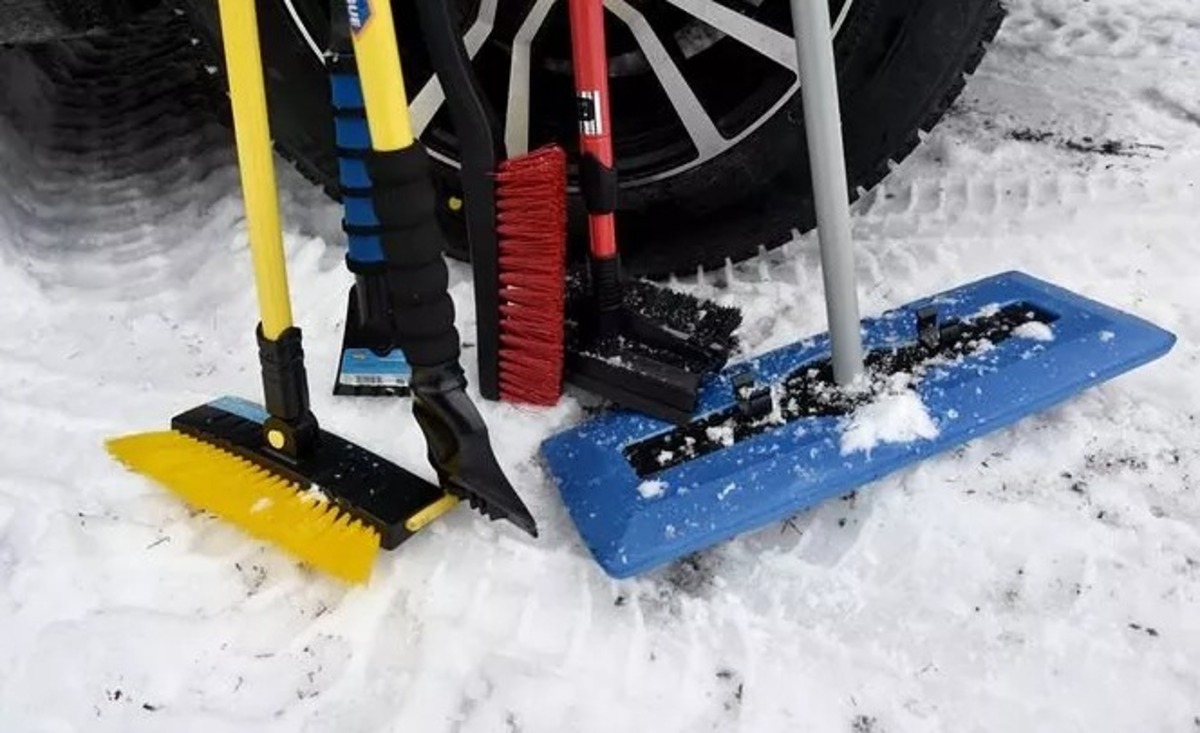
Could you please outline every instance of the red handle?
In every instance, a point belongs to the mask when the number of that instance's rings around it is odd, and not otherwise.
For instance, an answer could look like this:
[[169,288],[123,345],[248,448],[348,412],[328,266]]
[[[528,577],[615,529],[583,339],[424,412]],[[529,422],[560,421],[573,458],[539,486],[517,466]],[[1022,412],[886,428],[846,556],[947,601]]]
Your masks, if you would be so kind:
[[[580,126],[581,153],[592,156],[607,169],[613,166],[613,151],[609,102],[608,63],[605,34],[603,0],[569,0],[569,7],[574,71]],[[615,220],[613,213],[589,213],[591,256],[597,259],[614,259],[617,255]]]

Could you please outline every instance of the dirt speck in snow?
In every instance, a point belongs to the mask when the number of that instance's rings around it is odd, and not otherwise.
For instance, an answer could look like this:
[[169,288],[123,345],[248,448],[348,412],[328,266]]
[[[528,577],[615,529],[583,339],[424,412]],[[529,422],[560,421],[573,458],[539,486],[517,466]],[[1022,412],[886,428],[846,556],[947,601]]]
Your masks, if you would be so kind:
[[674,590],[692,597],[705,597],[713,586],[713,581],[719,562],[712,553],[697,553],[681,560],[670,567],[666,576],[666,583]]
[[882,733],[882,729],[879,726],[877,718],[870,716],[861,714],[854,717],[851,723],[851,729],[852,733]]
[[1124,469],[1139,473],[1146,472],[1149,468],[1149,463],[1145,457],[1129,455],[1116,455],[1102,451],[1097,453],[1090,453],[1085,458],[1085,463],[1088,469],[1103,474],[1112,473]]
[[1065,137],[1054,132],[1029,128],[1021,128],[1007,132],[1006,137],[1013,141],[1047,144],[1068,152],[1106,156],[1124,157],[1147,156],[1151,151],[1156,152],[1165,150],[1163,146],[1155,144],[1108,139],[1100,140],[1087,136],[1076,138]]
[[719,556],[713,550],[688,556],[677,561],[663,570],[659,580],[651,589],[638,594],[638,602],[645,611],[678,616],[681,612],[681,597],[702,598],[709,596],[715,584],[714,579],[720,564]]
[[734,711],[740,708],[742,703],[745,689],[745,684],[740,675],[736,670],[728,668],[722,668],[716,672],[716,678],[723,683],[728,686],[729,693],[723,704],[725,711],[730,712]]
[[253,596],[260,591],[266,580],[267,576],[267,571],[263,566],[256,564],[251,565],[247,567],[238,562],[235,566],[241,576],[243,583],[245,584],[247,597]]

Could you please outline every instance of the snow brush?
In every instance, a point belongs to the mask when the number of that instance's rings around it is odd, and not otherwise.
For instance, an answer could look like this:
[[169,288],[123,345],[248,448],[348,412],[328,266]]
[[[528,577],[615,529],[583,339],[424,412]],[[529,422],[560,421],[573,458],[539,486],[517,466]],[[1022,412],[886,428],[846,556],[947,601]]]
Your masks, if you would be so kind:
[[696,417],[678,426],[629,411],[614,412],[544,441],[541,452],[577,528],[594,557],[610,575],[621,578],[642,573],[805,510],[1043,410],[1167,354],[1176,336],[1146,321],[1021,272],[1004,272],[900,307],[874,318],[859,319],[845,162],[828,4],[822,0],[792,0],[806,131],[816,205],[829,332],[727,367],[702,387]]
[[442,0],[416,1],[425,44],[439,81],[443,85],[459,144],[466,222],[475,289],[479,388],[485,399],[551,406],[561,397],[563,385],[567,228],[567,165],[565,152],[555,144],[508,159],[493,112],[479,84],[453,14],[453,5]]
[[455,506],[457,501],[438,488],[379,456],[320,428],[311,410],[300,330],[293,325],[254,2],[220,0],[220,15],[239,163],[260,312],[257,334],[265,407],[229,396],[180,414],[171,421],[171,430],[114,438],[105,443],[110,453],[129,468],[156,480],[188,502],[288,551],[316,569],[352,583],[366,582],[379,548],[391,549]]
[[670,422],[685,422],[693,415],[702,379],[723,367],[736,344],[733,334],[741,324],[740,311],[645,283],[626,283],[622,275],[615,220],[619,179],[615,168],[608,78],[609,74],[603,0],[568,0],[574,80],[580,136],[579,184],[588,217],[588,288],[574,288],[568,303],[566,381],[618,404]]

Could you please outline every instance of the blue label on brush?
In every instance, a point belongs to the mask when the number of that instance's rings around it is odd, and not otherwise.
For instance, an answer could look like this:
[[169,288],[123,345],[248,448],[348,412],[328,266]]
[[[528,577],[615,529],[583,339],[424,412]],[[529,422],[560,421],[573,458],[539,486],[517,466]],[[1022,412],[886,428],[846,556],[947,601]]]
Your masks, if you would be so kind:
[[368,22],[371,15],[371,11],[370,0],[346,0],[350,25],[355,33],[361,32]]
[[260,405],[241,398],[230,396],[225,396],[209,403],[209,406],[226,412],[256,423],[264,423],[269,416],[266,410]]

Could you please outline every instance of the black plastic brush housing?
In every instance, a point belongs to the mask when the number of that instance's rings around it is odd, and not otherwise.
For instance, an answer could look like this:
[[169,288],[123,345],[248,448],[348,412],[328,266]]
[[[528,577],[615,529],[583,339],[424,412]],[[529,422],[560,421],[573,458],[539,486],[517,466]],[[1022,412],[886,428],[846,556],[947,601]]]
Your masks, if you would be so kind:
[[738,344],[735,334],[742,322],[741,311],[643,281],[623,282],[621,305],[608,316],[618,319],[613,337],[604,335],[595,315],[599,311],[580,275],[571,279],[568,304],[566,382],[612,402],[674,424],[686,423],[694,415],[702,379],[724,368]]

